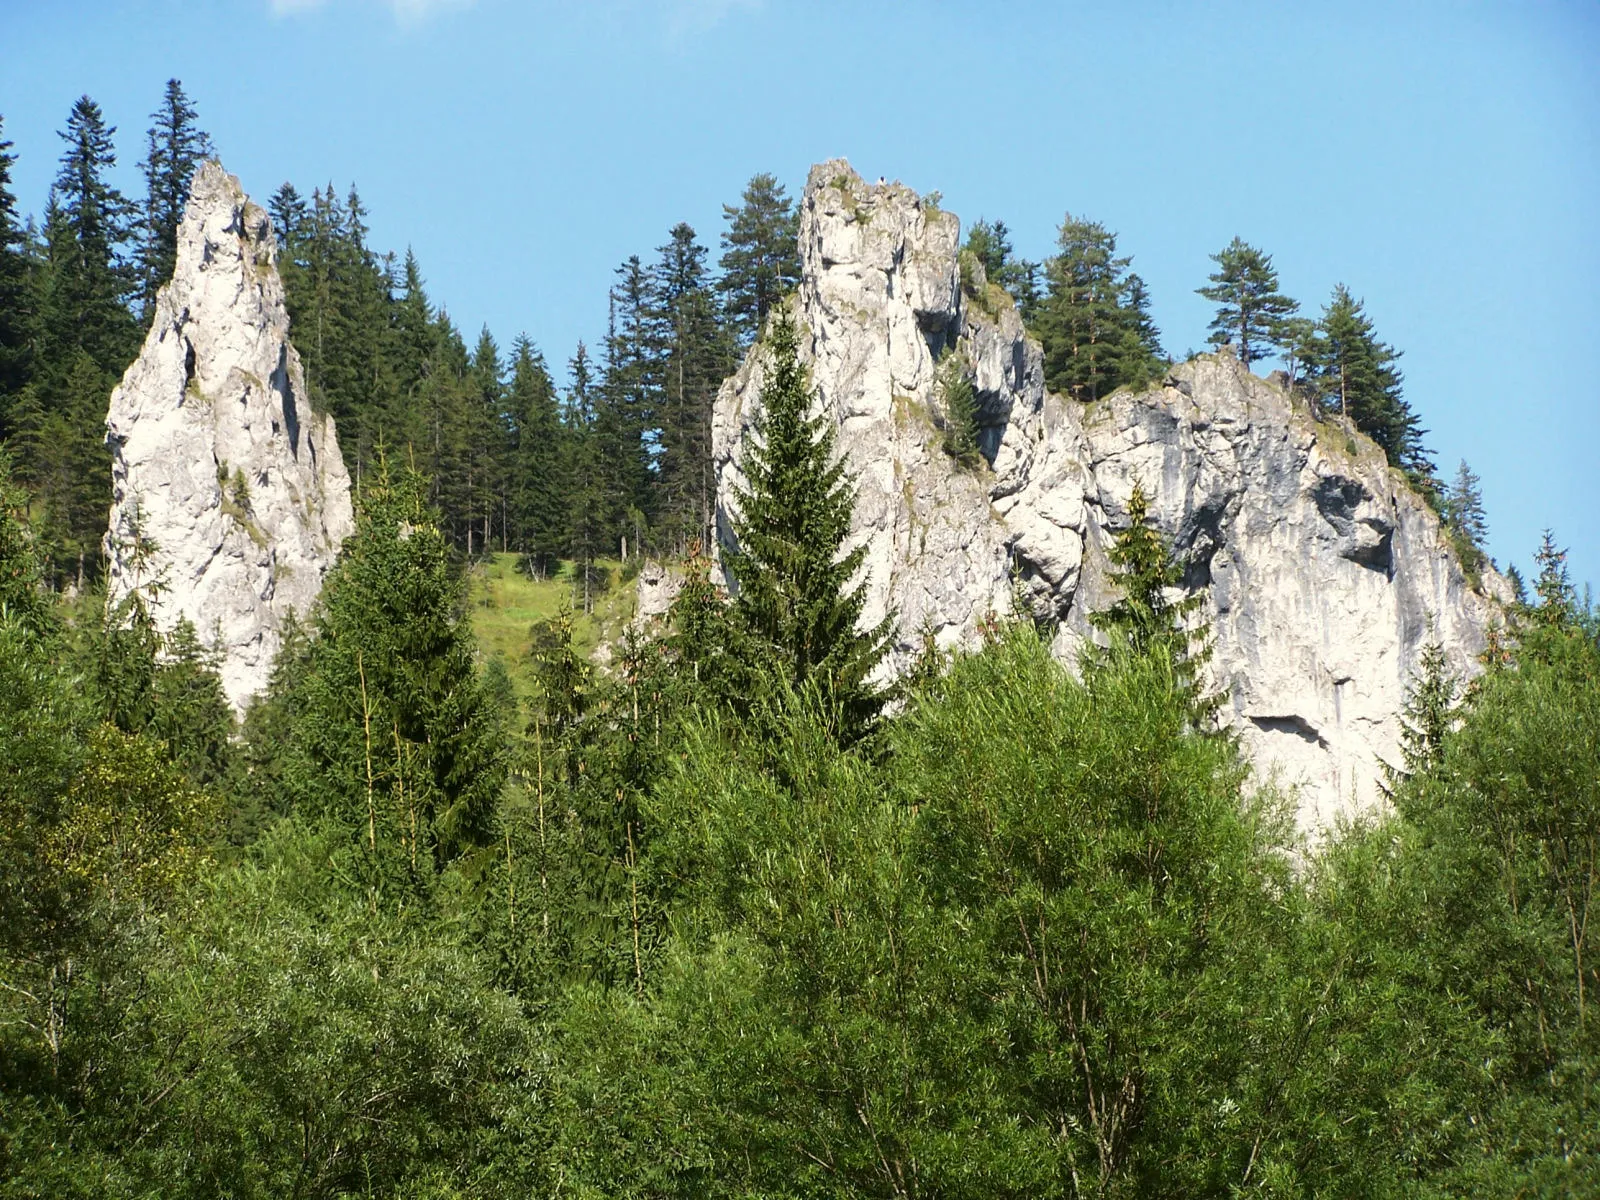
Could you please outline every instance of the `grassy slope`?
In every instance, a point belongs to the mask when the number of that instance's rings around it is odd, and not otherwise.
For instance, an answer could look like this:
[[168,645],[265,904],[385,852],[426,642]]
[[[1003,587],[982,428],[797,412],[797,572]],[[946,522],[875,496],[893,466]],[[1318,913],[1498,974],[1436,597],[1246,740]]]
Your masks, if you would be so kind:
[[632,580],[624,581],[618,563],[609,560],[597,563],[610,580],[608,589],[594,598],[593,614],[583,615],[581,589],[575,597],[573,564],[565,562],[547,580],[535,581],[516,570],[517,554],[497,554],[473,567],[469,574],[469,614],[484,659],[502,658],[520,698],[530,695],[533,685],[528,657],[531,626],[556,615],[564,605],[574,610],[574,641],[578,651],[588,657],[602,641],[616,643],[634,610],[635,596]]

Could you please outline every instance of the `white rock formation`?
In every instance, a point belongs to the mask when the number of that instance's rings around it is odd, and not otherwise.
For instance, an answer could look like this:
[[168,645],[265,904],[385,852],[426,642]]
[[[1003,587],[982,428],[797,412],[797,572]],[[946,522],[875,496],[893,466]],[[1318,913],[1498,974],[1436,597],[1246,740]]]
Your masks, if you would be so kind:
[[[820,408],[833,417],[859,488],[852,544],[866,544],[867,623],[895,608],[901,636],[892,671],[907,665],[929,627],[943,646],[974,644],[984,617],[1023,608],[1059,623],[1056,650],[1071,660],[1089,631],[1086,615],[1111,600],[1104,550],[1122,524],[1134,482],[1142,482],[1193,588],[1205,589],[1215,638],[1213,677],[1228,693],[1223,718],[1237,729],[1260,774],[1299,786],[1300,825],[1310,832],[1380,802],[1381,763],[1398,760],[1399,707],[1422,646],[1436,636],[1458,673],[1471,673],[1496,605],[1470,588],[1433,515],[1371,443],[1335,421],[1319,422],[1279,385],[1254,377],[1225,352],[1175,368],[1162,386],[1084,406],[1045,391],[1040,346],[1027,337],[1008,297],[958,256],[959,222],[899,185],[867,186],[842,159],[813,167],[800,207],[802,280],[795,304]],[[713,424],[721,538],[730,540],[739,447],[759,401],[763,363],[758,349],[719,392]],[[978,391],[984,465],[961,468],[942,449],[941,355],[963,366]]]
[[180,229],[174,277],[157,296],[153,322],[140,353],[111,397],[106,436],[113,455],[113,504],[106,541],[109,604],[136,593],[143,597],[158,628],[169,632],[184,618],[192,623],[202,642],[219,655],[222,682],[230,703],[240,712],[267,682],[286,613],[306,613],[353,522],[349,482],[331,417],[311,411],[298,355],[289,341],[289,322],[276,265],[276,245],[266,212],[248,200],[236,179],[211,160],[197,172]]

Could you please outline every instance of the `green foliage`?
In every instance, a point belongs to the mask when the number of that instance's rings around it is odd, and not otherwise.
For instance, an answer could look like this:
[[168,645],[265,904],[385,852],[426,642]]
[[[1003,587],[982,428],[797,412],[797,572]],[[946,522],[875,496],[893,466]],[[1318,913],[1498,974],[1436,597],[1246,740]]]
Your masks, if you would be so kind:
[[771,174],[761,173],[751,177],[738,206],[722,206],[727,227],[722,236],[721,279],[725,311],[740,345],[747,345],[760,335],[770,314],[799,279],[798,216],[782,185]]
[[892,639],[892,617],[865,631],[857,629],[865,601],[864,583],[851,584],[864,562],[864,547],[840,555],[853,513],[855,493],[835,452],[835,434],[828,417],[810,414],[813,397],[807,374],[798,357],[798,334],[789,316],[781,313],[770,323],[764,344],[767,359],[759,410],[739,464],[747,485],[737,496],[738,515],[732,520],[737,549],[728,553],[728,566],[737,585],[734,606],[755,674],[769,675],[780,688],[800,692],[813,685],[837,736],[846,743],[858,740],[872,728],[887,697],[871,680]]
[[1107,646],[1090,651],[1088,661],[1098,666],[1117,656],[1158,657],[1170,665],[1178,692],[1196,724],[1210,723],[1222,698],[1205,695],[1199,673],[1212,654],[1208,629],[1194,620],[1205,598],[1200,593],[1174,598],[1172,594],[1183,589],[1183,569],[1171,554],[1151,520],[1149,499],[1141,484],[1135,483],[1128,505],[1128,525],[1117,533],[1108,554],[1121,595],[1108,608],[1090,615],[1091,625],[1108,639]]
[[196,126],[197,113],[177,79],[168,79],[161,108],[151,116],[152,125],[147,134],[147,153],[142,168],[147,187],[147,197],[140,219],[139,273],[141,302],[147,312],[158,290],[171,278],[176,258],[176,234],[188,197],[191,181],[200,163],[214,152],[209,136]]
[[1363,307],[1342,284],[1337,286],[1319,321],[1317,335],[1303,350],[1307,380],[1327,404],[1332,404],[1383,449],[1390,463],[1405,470],[1414,484],[1431,493],[1435,487],[1431,458],[1421,441],[1425,431],[1402,395],[1403,376],[1396,365],[1401,353],[1378,340]]
[[1294,331],[1284,325],[1298,308],[1298,303],[1277,291],[1278,279],[1269,255],[1235,237],[1227,247],[1211,257],[1219,269],[1209,276],[1210,285],[1196,290],[1201,296],[1220,305],[1210,326],[1213,331],[1210,341],[1216,345],[1233,345],[1240,361],[1247,366],[1272,349],[1282,349]]
[[984,269],[987,281],[1003,288],[1012,298],[1025,322],[1031,325],[1036,318],[1041,300],[1039,289],[1040,263],[1015,258],[1006,223],[999,220],[991,222],[980,218],[970,229],[963,247]]
[[287,784],[297,810],[333,819],[364,849],[371,883],[426,888],[450,862],[494,839],[494,804],[506,775],[500,723],[488,707],[475,664],[471,630],[463,618],[464,583],[423,495],[424,483],[410,470],[392,475],[381,459],[377,473],[365,481],[358,498],[358,523],[324,589],[307,664],[296,690]]
[[1488,534],[1487,520],[1483,505],[1480,480],[1463,459],[1454,478],[1442,489],[1439,500],[1440,513],[1456,550],[1469,577],[1475,579],[1488,560],[1484,548]]
[[1067,216],[1059,229],[1059,253],[1044,264],[1048,292],[1033,323],[1044,347],[1046,384],[1057,392],[1090,403],[1125,385],[1141,386],[1151,378],[1161,357],[1158,335],[1148,313],[1148,300],[1142,279],[1128,270],[1132,258],[1116,254],[1116,236],[1100,224]]
[[980,445],[980,411],[974,387],[962,355],[951,353],[940,365],[937,387],[942,410],[941,419],[943,432],[942,449],[963,467],[975,469],[983,460]]

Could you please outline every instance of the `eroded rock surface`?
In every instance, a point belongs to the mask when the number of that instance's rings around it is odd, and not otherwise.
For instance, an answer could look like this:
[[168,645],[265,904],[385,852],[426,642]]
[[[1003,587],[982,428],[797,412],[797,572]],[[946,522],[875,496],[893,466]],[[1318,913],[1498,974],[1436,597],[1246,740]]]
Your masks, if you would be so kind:
[[223,687],[239,712],[265,687],[286,614],[307,612],[353,523],[350,488],[331,417],[311,411],[299,357],[289,340],[289,322],[276,263],[276,244],[266,212],[248,200],[236,179],[213,160],[198,170],[180,229],[174,278],[158,294],[152,326],[138,356],[111,397],[106,436],[113,455],[113,505],[106,542],[110,604],[136,593],[143,597],[158,628],[168,632],[187,618],[205,645],[218,654]]
[[[1300,824],[1312,831],[1380,802],[1381,763],[1398,760],[1399,708],[1422,645],[1436,637],[1461,675],[1473,671],[1496,605],[1469,585],[1434,516],[1371,443],[1335,421],[1315,421],[1302,400],[1247,371],[1226,351],[1177,367],[1160,386],[1086,407],[1045,391],[1041,348],[1027,337],[1009,298],[958,252],[959,222],[899,184],[869,186],[841,159],[813,167],[800,207],[802,280],[794,305],[820,408],[832,416],[859,489],[852,543],[866,545],[867,624],[896,609],[901,637],[888,670],[904,670],[930,629],[942,646],[973,645],[987,616],[1023,610],[1058,622],[1057,652],[1072,660],[1089,632],[1087,615],[1111,600],[1105,555],[1136,481],[1149,493],[1164,534],[1187,565],[1186,585],[1205,592],[1215,639],[1213,680],[1228,691],[1223,718],[1237,729],[1260,774],[1299,786]],[[718,394],[713,425],[721,538],[728,542],[740,476],[737,455],[759,399],[764,361],[758,347]],[[943,450],[944,376],[953,366],[972,379],[980,405],[982,462],[963,467]]]

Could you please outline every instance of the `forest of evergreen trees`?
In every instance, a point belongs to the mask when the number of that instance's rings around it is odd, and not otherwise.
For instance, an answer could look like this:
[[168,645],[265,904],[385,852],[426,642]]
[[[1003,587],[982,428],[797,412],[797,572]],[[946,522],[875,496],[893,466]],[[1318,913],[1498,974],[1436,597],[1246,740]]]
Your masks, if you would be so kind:
[[[425,475],[452,545],[469,557],[494,549],[517,551],[535,573],[564,558],[585,563],[645,552],[681,557],[713,532],[710,419],[715,393],[799,272],[794,204],[771,174],[757,174],[725,216],[716,270],[694,228],[678,222],[648,260],[634,254],[619,265],[606,296],[607,332],[600,347],[575,346],[559,384],[543,354],[525,332],[504,348],[485,327],[472,345],[427,292],[421,264],[369,246],[366,210],[354,186],[341,199],[332,184],[303,193],[286,182],[269,202],[296,344],[314,404],[335,416],[352,477],[359,482],[382,447],[407,455]],[[110,486],[101,426],[108,394],[135,353],[156,292],[172,271],[176,229],[194,168],[213,148],[179,82],[171,80],[146,134],[144,198],[131,201],[108,182],[117,160],[113,128],[93,100],[83,97],[67,117],[59,171],[45,205],[42,226],[22,217],[10,184],[12,145],[0,139],[0,439],[12,447],[19,476],[34,496],[36,528],[54,581],[90,582],[97,574]],[[1467,558],[1482,556],[1481,502],[1469,471],[1440,482],[1416,415],[1403,397],[1398,351],[1378,339],[1360,301],[1341,284],[1316,321],[1280,292],[1270,257],[1237,239],[1214,257],[1219,269],[1201,293],[1218,304],[1212,343],[1232,346],[1244,363],[1280,355],[1291,386],[1373,438],[1450,523]],[[1150,314],[1148,290],[1104,225],[1068,216],[1059,230],[1057,253],[1041,264],[1015,258],[1004,222],[977,221],[965,248],[1010,295],[1045,351],[1047,383],[1060,394],[1090,403],[1121,387],[1159,382],[1170,363]]]
[[[899,1197],[1580,1196],[1600,1188],[1600,615],[1573,591],[1562,553],[1547,536],[1530,596],[1508,607],[1472,681],[1453,679],[1432,647],[1407,695],[1404,756],[1389,772],[1393,808],[1307,846],[1290,835],[1292,797],[1256,787],[1206,685],[1207,641],[1140,492],[1110,553],[1117,599],[1093,620],[1101,640],[1070,670],[1031,622],[990,621],[982,646],[950,658],[930,646],[902,684],[875,683],[894,619],[867,630],[845,543],[855,496],[813,395],[782,295],[794,279],[793,212],[773,179],[759,175],[729,214],[719,275],[687,225],[616,273],[605,346],[575,351],[564,391],[527,337],[503,354],[486,332],[472,350],[425,291],[420,266],[371,251],[358,197],[282,188],[273,201],[297,341],[316,402],[337,414],[356,489],[357,525],[306,624],[289,630],[269,688],[237,726],[193,629],[160,636],[135,602],[108,613],[94,591],[104,398],[137,343],[138,314],[171,267],[174,182],[208,147],[176,82],[150,136],[148,200],[131,204],[105,184],[113,133],[91,101],[78,103],[42,230],[19,220],[0,161],[0,1197]],[[1260,252],[1238,242],[1216,255],[1217,338],[1247,362],[1277,348],[1314,404],[1370,433],[1401,469],[1432,479],[1393,359],[1347,290],[1301,325]],[[478,651],[465,610],[468,562],[486,548],[519,552],[535,573],[617,552],[689,552],[685,585],[657,636],[629,635],[605,672],[577,652],[569,610],[533,630],[528,697]],[[1165,364],[1142,285],[1103,226],[1067,220],[1058,257],[1040,267],[1014,261],[999,223],[975,226],[968,249],[1042,333],[1053,386],[1089,404]],[[731,599],[693,549],[708,527],[706,413],[721,375],[745,348],[767,356],[757,435],[743,446]],[[1484,516],[1466,465],[1438,499],[1470,545],[1481,543]]]

